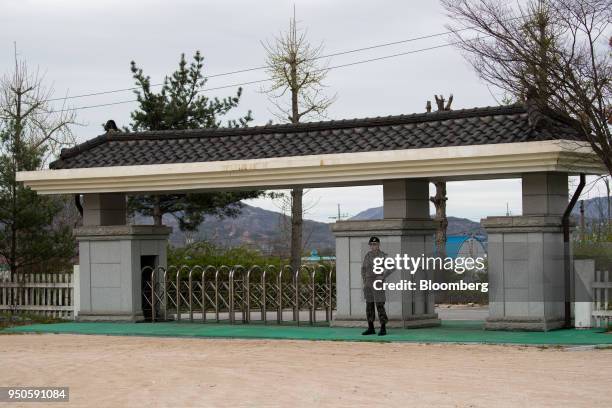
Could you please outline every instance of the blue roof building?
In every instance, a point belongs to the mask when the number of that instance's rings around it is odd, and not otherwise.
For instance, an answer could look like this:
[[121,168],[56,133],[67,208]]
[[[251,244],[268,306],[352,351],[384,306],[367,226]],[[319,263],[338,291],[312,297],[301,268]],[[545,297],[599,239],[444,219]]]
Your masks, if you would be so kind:
[[321,256],[319,255],[317,250],[313,249],[311,252],[310,256],[300,258],[305,262],[312,262],[331,261],[335,261],[335,256]]
[[[479,235],[456,235],[454,236],[448,236],[446,243],[446,256],[454,259],[458,257],[468,257],[472,258],[481,257],[486,257],[487,249],[486,237]],[[437,254],[437,247],[436,252]]]

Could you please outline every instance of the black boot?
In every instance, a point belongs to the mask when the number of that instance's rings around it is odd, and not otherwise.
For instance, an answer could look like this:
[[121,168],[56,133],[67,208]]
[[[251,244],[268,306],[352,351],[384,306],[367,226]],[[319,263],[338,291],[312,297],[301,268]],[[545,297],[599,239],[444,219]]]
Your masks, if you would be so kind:
[[362,335],[370,335],[375,334],[375,331],[373,322],[368,322],[368,329],[363,332],[362,331]]
[[381,327],[378,334],[379,336],[383,336],[387,334],[386,330],[386,326],[385,324],[381,324]]

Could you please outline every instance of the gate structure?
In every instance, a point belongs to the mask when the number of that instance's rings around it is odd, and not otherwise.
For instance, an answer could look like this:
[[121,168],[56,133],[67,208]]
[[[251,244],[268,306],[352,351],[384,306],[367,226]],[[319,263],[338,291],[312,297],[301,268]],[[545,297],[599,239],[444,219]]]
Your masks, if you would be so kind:
[[302,265],[298,271],[293,271],[289,265],[281,268],[271,265],[262,267],[257,265],[247,268],[240,265],[228,266],[194,266],[144,267],[142,277],[150,277],[144,282],[143,303],[146,307],[145,316],[152,321],[182,320],[206,322],[249,323],[256,321],[279,324],[286,323],[300,324],[306,322],[311,325],[321,322],[330,323],[336,303],[335,288],[335,270],[333,265],[317,265]]
[[[570,118],[542,109],[531,99],[512,105],[370,118],[232,128],[129,132],[111,131],[62,152],[47,170],[19,171],[16,179],[39,194],[82,194],[83,226],[76,229],[81,271],[81,309],[78,320],[141,320],[143,303],[141,277],[144,265],[166,267],[166,245],[170,229],[162,226],[127,224],[127,196],[135,194],[164,194],[382,185],[383,213],[381,220],[338,220],[332,229],[336,237],[336,278],[338,306],[332,324],[353,327],[365,324],[360,269],[370,235],[381,237],[382,250],[393,245],[395,255],[415,257],[434,255],[435,221],[429,215],[429,186],[431,182],[521,178],[522,215],[486,217],[481,224],[487,229],[490,300],[487,330],[550,330],[571,324],[570,252],[568,248],[571,210],[578,196],[568,199],[569,175],[607,174],[604,164],[590,146],[589,138]],[[242,268],[237,266],[212,269],[203,266],[193,270],[189,279],[189,268],[156,269],[150,297],[152,309],[156,319],[174,309],[178,320],[186,313],[194,320],[197,309],[214,311],[214,319],[234,321],[270,317],[258,308],[279,309],[277,320],[285,321],[284,307],[296,313],[286,318],[301,322],[300,312],[321,308],[306,269],[297,271]],[[388,311],[389,327],[420,327],[440,324],[428,292],[404,291]],[[263,286],[258,275],[266,270]],[[266,289],[265,301],[256,301]],[[317,313],[303,320],[319,319]]]

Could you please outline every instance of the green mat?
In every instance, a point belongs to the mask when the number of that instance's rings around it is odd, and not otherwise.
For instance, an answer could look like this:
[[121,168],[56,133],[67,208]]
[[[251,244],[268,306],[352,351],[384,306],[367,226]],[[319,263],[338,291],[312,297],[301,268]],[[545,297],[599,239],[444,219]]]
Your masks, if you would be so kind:
[[372,336],[362,336],[360,328],[342,328],[251,324],[252,325],[205,323],[170,322],[156,323],[115,323],[71,322],[22,326],[4,329],[1,333],[59,333],[105,335],[179,337],[262,339],[282,339],[305,340],[391,342],[452,343],[520,344],[531,345],[612,345],[612,334],[605,333],[603,329],[578,330],[573,329],[544,332],[520,332],[484,331],[482,321],[445,321],[440,327],[415,329],[389,329],[389,333],[386,337]]

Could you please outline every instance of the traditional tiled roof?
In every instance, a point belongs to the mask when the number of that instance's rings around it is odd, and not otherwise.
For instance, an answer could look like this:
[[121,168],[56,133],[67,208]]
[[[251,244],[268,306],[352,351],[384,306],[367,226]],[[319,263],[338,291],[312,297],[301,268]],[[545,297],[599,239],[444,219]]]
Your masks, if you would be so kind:
[[372,118],[249,127],[209,129],[155,131],[132,133],[110,132],[92,139],[73,148],[63,150],[59,159],[49,165],[53,169],[60,169],[238,160],[329,154],[426,148],[437,147],[494,144],[552,140],[558,139],[583,140],[580,131],[569,121],[546,115],[522,104]]

